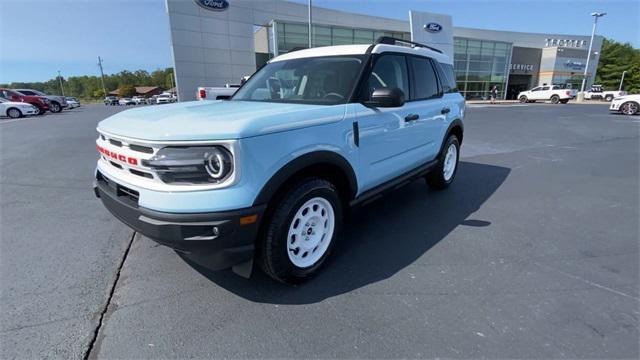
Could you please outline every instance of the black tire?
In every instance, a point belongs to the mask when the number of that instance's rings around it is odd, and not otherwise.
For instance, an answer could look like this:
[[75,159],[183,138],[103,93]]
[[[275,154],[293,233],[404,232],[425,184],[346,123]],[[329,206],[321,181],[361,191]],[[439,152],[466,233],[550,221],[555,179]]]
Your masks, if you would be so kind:
[[49,107],[51,112],[54,113],[58,113],[62,111],[62,107],[58,102],[54,101],[52,101]]
[[[433,189],[440,190],[447,188],[454,180],[459,166],[460,146],[458,138],[454,135],[450,135],[446,141],[437,159],[438,163],[435,167],[426,177],[427,184]],[[452,174],[447,178],[445,177],[444,170],[448,150],[451,146],[455,146],[456,150],[455,159],[455,166]]]
[[553,95],[550,99],[551,103],[554,104],[558,104],[560,100],[559,96],[557,95]]
[[625,115],[633,115],[637,114],[640,110],[640,104],[637,103],[633,101],[629,101],[624,103],[620,106],[620,112]]
[[564,99],[559,101],[561,102],[559,103],[566,104],[569,102],[569,99]]
[[[335,244],[342,226],[343,213],[342,204],[338,191],[332,183],[320,178],[305,178],[297,183],[288,192],[278,199],[273,210],[263,226],[262,236],[258,245],[258,255],[259,263],[264,272],[275,280],[288,284],[297,284],[307,280],[317,274],[322,265],[329,255]],[[289,237],[289,230],[294,224],[294,220],[298,213],[307,202],[316,198],[322,198],[331,205],[335,219],[332,234],[324,254],[312,264],[306,267],[300,267],[294,264],[290,258],[289,252],[292,251],[294,258],[297,253],[289,249],[290,244],[296,244]],[[306,224],[301,225],[301,231],[305,231]],[[305,251],[300,248],[295,248],[299,251]]]
[[605,100],[605,101],[610,102],[613,100],[613,95],[606,95]]
[[47,111],[43,108],[38,107],[38,114],[36,114],[40,116],[45,114],[46,112]]
[[7,110],[7,116],[8,116],[13,119],[20,118],[23,116],[22,112],[17,108],[10,108],[8,109]]
[[520,97],[519,100],[520,103],[524,103],[528,102],[528,101],[527,97],[523,95],[523,96]]

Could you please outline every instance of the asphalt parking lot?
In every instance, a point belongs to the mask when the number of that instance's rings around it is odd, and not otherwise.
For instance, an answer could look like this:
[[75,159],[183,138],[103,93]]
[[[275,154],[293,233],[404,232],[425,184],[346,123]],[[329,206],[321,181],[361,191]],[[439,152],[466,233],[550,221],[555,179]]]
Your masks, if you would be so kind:
[[0,324],[1,358],[432,358],[639,358],[639,208],[640,118],[609,115],[606,105],[527,105],[469,106],[460,169],[455,184],[444,192],[431,192],[422,181],[415,182],[355,213],[322,274],[311,282],[295,288],[277,284],[258,271],[248,281],[228,271],[212,272],[187,262],[172,251],[130,231],[108,214],[91,191],[95,154],[96,122],[124,108],[91,105],[57,114],[15,121],[0,119],[0,290],[1,307]]

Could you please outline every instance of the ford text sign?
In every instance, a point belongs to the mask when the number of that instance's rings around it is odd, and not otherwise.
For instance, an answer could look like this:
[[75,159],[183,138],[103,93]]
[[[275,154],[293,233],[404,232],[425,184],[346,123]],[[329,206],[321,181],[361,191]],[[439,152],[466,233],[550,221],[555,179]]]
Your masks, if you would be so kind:
[[442,30],[442,26],[440,24],[433,22],[429,23],[424,25],[424,30],[425,30],[432,33],[437,33],[441,31]]
[[195,0],[196,3],[203,8],[214,11],[222,11],[227,9],[229,5],[228,1],[226,0]]

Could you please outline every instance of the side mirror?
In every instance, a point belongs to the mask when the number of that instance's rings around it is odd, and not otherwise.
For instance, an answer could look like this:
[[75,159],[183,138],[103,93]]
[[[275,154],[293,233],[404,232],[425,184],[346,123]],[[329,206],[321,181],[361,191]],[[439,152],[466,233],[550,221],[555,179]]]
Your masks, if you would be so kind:
[[405,95],[403,91],[398,88],[381,88],[374,90],[371,97],[371,101],[370,101],[365,104],[377,107],[399,107],[405,104]]

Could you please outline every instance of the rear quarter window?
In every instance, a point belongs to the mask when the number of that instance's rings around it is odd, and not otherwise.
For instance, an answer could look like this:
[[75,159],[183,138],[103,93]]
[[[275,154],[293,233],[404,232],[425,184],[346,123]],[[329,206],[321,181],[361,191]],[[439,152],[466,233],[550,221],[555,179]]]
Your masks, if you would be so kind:
[[455,80],[454,70],[453,65],[444,63],[437,62],[436,68],[443,87],[443,91],[446,93],[451,93],[458,92],[457,84]]

